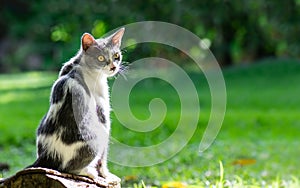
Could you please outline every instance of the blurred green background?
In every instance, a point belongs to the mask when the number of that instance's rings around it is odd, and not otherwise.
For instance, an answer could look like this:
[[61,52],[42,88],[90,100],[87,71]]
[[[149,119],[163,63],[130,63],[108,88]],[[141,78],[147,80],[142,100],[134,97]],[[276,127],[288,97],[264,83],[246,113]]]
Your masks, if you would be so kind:
[[[219,0],[185,1],[180,0],[159,2],[154,0],[141,1],[137,0],[130,1],[110,0],[92,1],[76,0],[72,1],[66,0],[31,1],[19,0],[1,0],[0,5],[1,14],[0,21],[0,72],[6,72],[30,70],[57,70],[66,59],[72,57],[79,47],[79,38],[85,32],[90,32],[97,37],[113,29],[130,23],[149,20],[169,22],[183,27],[193,32],[202,39],[206,38],[211,41],[211,49],[221,66],[251,63],[255,60],[267,57],[290,57],[299,58],[300,50],[300,8],[300,0],[273,1],[261,0],[248,1],[244,0]],[[144,48],[138,51],[144,53],[156,53]]]
[[[255,0],[250,1],[242,0],[161,1],[149,0],[142,1],[112,0],[92,1],[76,0],[72,1],[64,0],[31,1],[19,0],[1,0],[0,5],[0,157],[0,162],[10,166],[10,170],[0,172],[0,176],[6,177],[32,163],[35,158],[35,131],[40,120],[49,107],[49,91],[62,64],[76,53],[80,46],[80,37],[85,32],[89,32],[98,37],[120,26],[139,21],[160,21],[169,22],[184,27],[211,44],[210,48],[222,68],[227,90],[227,110],[222,128],[213,145],[203,153],[199,154],[198,147],[210,115],[211,106],[211,98],[205,75],[186,66],[188,58],[172,48],[157,44],[143,44],[128,48],[124,54],[124,61],[132,62],[143,57],[163,57],[177,63],[184,68],[194,83],[199,95],[201,112],[197,129],[193,137],[184,149],[171,159],[161,164],[142,168],[131,168],[109,163],[110,169],[123,179],[123,187],[142,187],[142,181],[149,186],[164,187],[220,187],[300,187],[299,181],[300,173],[299,167],[300,145],[299,135],[300,131],[300,87],[299,83],[300,77],[300,0],[279,1]],[[112,136],[129,145],[142,146],[160,143],[175,131],[180,115],[179,99],[174,88],[158,79],[150,79],[140,82],[132,91],[130,101],[132,111],[137,118],[145,119],[149,116],[148,103],[155,97],[163,98],[168,108],[167,115],[161,127],[148,133],[138,133],[127,129],[120,124],[112,111]],[[224,172],[220,174],[219,160],[223,164]]]

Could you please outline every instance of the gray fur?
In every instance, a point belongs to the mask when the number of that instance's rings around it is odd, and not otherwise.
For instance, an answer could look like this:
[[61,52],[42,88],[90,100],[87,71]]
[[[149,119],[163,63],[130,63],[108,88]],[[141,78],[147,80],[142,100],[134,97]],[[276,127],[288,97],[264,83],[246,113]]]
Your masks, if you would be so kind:
[[[118,71],[122,58],[120,48],[121,39],[123,35],[124,29],[121,29],[107,38],[95,40],[90,34],[84,34],[82,38],[81,48],[76,56],[66,63],[62,68],[57,79],[52,88],[50,100],[50,107],[48,111],[41,121],[37,131],[37,159],[31,167],[44,167],[75,174],[85,175],[94,178],[99,175],[106,178],[111,175],[108,170],[106,164],[110,127],[108,86],[105,78],[115,75]],[[105,61],[100,61],[99,56],[104,57]],[[94,170],[98,174],[93,174]]]

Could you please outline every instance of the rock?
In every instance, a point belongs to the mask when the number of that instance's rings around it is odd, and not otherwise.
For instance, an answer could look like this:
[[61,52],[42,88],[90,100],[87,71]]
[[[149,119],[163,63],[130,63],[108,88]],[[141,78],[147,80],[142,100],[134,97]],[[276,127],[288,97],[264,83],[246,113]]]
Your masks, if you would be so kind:
[[43,168],[30,168],[17,172],[14,176],[4,179],[0,179],[0,188],[33,188],[31,187],[40,188],[46,187],[61,188],[100,188],[120,188],[120,182],[108,182],[103,178],[99,177],[96,181],[91,179],[87,177],[70,174],[65,173],[61,173],[57,171],[49,169]]

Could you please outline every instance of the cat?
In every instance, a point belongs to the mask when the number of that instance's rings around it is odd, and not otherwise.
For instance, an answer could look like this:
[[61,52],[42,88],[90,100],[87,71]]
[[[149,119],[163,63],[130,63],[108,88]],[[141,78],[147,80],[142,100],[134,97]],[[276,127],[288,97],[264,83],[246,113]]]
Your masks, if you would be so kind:
[[62,67],[58,78],[55,82],[52,88],[50,98],[50,106],[48,111],[41,121],[37,131],[37,159],[30,167],[45,167],[63,172],[86,176],[96,180],[99,176],[107,179],[108,181],[112,180],[120,182],[120,179],[109,171],[107,167],[107,155],[109,143],[110,129],[110,109],[109,88],[107,82],[107,78],[117,74],[121,66],[122,56],[120,48],[122,39],[125,29],[123,27],[113,34],[105,38],[96,39],[90,34],[86,33],[82,35],[81,42],[81,47],[76,56],[72,58]]

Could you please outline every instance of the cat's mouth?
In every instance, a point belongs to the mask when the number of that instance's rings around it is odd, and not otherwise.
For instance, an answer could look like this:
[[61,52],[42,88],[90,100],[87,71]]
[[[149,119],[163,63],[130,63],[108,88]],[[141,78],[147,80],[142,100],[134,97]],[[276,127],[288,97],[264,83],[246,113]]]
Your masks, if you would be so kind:
[[111,66],[110,71],[114,72],[116,69],[116,67],[112,67]]
[[106,73],[110,76],[113,76],[114,75],[118,72],[118,68],[117,67],[113,65],[114,66],[110,66],[107,70],[108,70],[108,73]]

